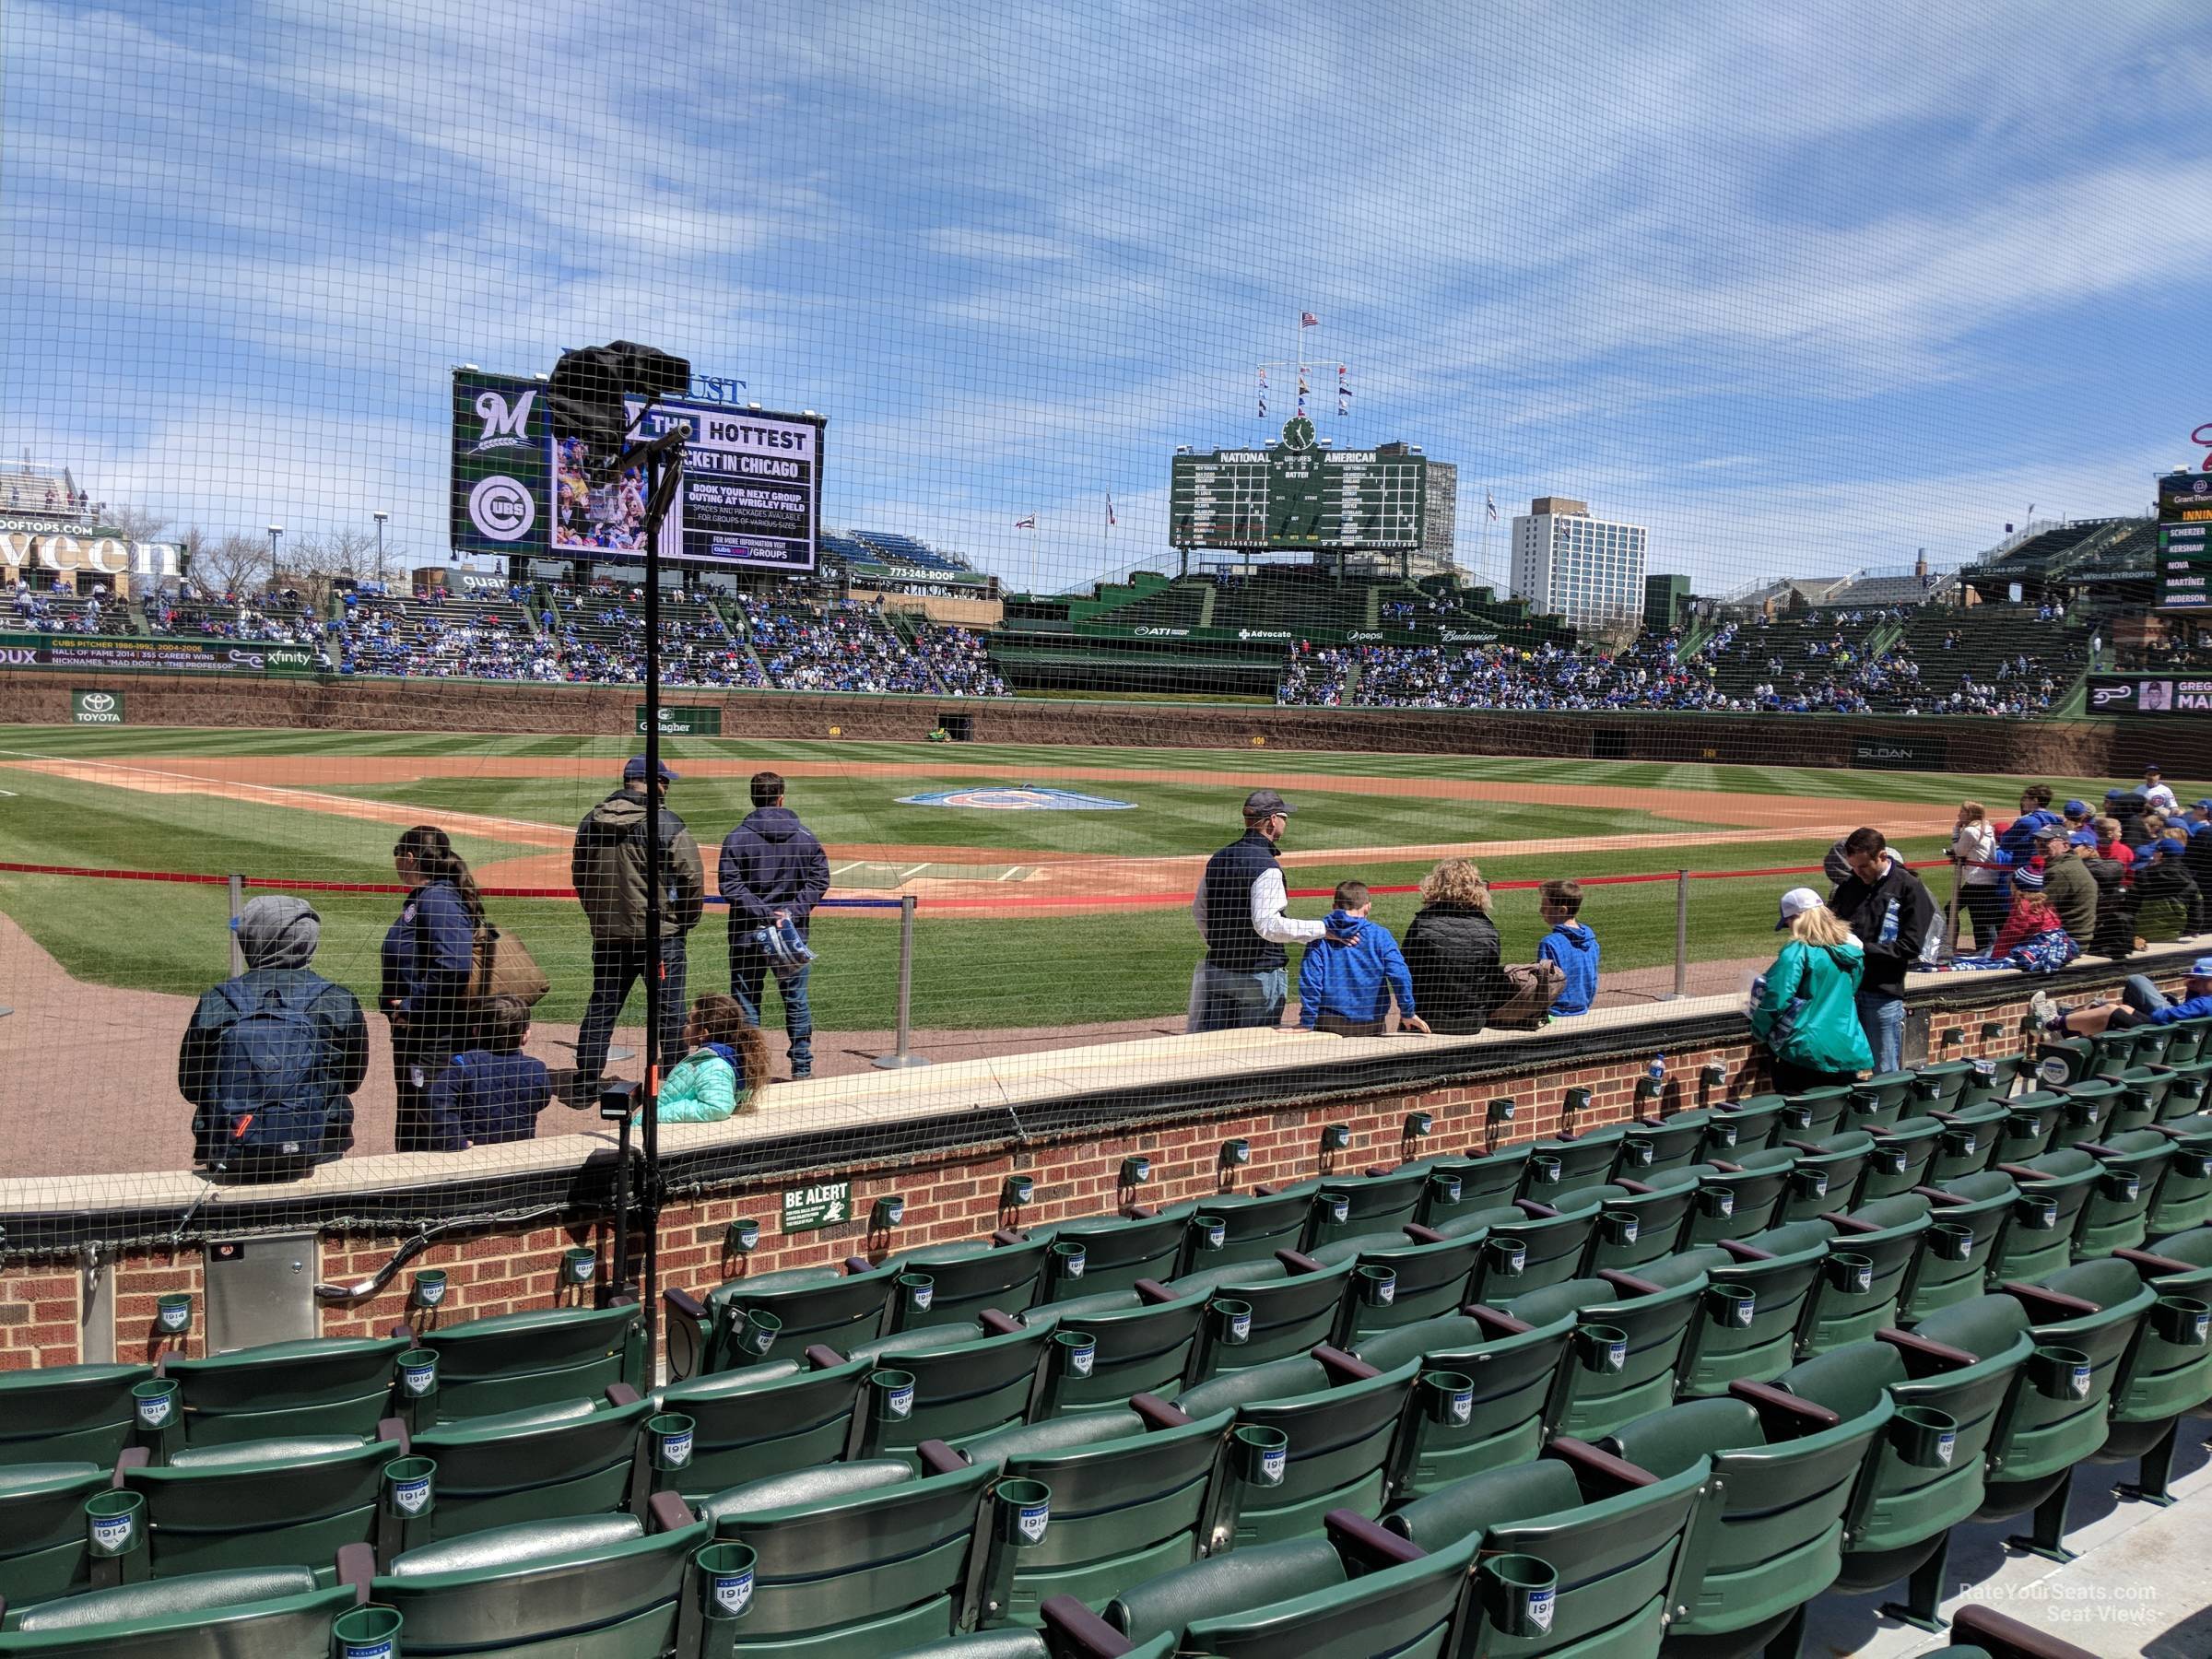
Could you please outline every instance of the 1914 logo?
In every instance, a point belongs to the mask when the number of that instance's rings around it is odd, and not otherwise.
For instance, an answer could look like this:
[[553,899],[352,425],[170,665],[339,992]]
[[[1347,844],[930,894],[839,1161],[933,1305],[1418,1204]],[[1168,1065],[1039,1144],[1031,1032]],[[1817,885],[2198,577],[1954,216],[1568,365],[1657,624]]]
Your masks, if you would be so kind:
[[469,494],[467,508],[471,524],[487,538],[501,542],[515,542],[526,535],[535,524],[535,504],[527,488],[510,476],[495,474],[477,482]]

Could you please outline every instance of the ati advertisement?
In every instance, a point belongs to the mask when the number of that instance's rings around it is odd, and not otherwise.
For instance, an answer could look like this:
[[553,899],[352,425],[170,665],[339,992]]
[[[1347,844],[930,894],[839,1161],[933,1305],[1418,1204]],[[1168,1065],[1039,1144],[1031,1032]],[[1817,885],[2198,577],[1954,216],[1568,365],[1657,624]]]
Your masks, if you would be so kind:
[[182,639],[147,640],[30,634],[0,634],[0,667],[47,667],[104,671],[171,672],[206,672],[251,675],[309,675],[318,670],[313,648]]
[[2212,712],[2212,675],[2156,675],[2147,674],[2101,674],[2089,677],[2087,705],[2088,714],[2108,716],[2124,714],[2202,716]]

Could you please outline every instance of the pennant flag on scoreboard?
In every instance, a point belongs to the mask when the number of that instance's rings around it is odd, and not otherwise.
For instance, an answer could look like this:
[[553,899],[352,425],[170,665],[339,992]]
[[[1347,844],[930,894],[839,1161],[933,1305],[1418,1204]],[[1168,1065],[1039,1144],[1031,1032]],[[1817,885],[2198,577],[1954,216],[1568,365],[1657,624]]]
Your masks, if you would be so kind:
[[1035,530],[1037,526],[1035,514],[1015,521],[1013,527],[1018,529]]
[[1263,389],[1258,401],[1258,418],[1265,419],[1267,413],[1267,406],[1265,392]]
[[1319,319],[1316,314],[1310,312],[1301,312],[1300,325],[1302,328],[1319,325]]
[[1117,522],[1110,492],[1106,497],[1106,525],[1109,530],[1117,526]]
[[1351,393],[1347,377],[1347,367],[1341,364],[1337,368],[1337,415],[1343,418],[1348,411],[1348,402]]
[[1492,522],[1496,522],[1499,518],[1498,510],[1492,493],[1486,488],[1486,511],[1488,519]]

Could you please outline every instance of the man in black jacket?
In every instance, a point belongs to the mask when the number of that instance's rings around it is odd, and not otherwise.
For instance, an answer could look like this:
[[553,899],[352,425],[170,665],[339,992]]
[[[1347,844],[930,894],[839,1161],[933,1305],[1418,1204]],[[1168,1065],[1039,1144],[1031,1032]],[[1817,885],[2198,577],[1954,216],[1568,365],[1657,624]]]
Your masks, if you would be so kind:
[[[2187,841],[2171,833],[2145,846],[2135,867],[2134,890],[2139,931],[2146,939],[2188,938],[2204,931],[2206,918],[2202,891],[2186,868]],[[2178,932],[2169,935],[2166,924],[2178,914]]]
[[1866,968],[1855,1005],[1874,1057],[1876,1073],[1895,1072],[1900,1065],[1904,1015],[1902,996],[1904,976],[1916,963],[1938,912],[1921,879],[1889,853],[1882,832],[1864,826],[1846,838],[1842,848],[1853,875],[1835,888],[1829,904],[1851,927],[1865,947]]
[[[808,932],[811,912],[826,894],[830,881],[826,854],[818,841],[784,805],[785,780],[775,771],[761,771],[749,781],[754,810],[724,840],[719,865],[719,891],[728,903],[731,990],[755,1025],[759,1025],[772,957],[768,939],[787,921],[804,942]],[[782,1005],[794,1080],[808,1078],[812,1075],[812,1021],[807,992],[810,964],[778,951],[774,976]]]
[[1271,788],[1249,794],[1242,810],[1244,834],[1210,858],[1194,900],[1193,912],[1207,950],[1194,976],[1187,1029],[1192,1032],[1279,1026],[1288,1001],[1288,944],[1311,944],[1325,935],[1325,923],[1288,917],[1286,885],[1275,853],[1294,807]]

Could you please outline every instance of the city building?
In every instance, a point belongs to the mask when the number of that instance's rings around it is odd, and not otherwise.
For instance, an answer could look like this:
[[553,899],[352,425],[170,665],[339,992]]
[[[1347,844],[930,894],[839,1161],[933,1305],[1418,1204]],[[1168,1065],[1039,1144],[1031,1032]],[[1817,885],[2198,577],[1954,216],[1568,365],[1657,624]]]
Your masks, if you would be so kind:
[[1593,518],[1585,501],[1548,495],[1532,500],[1529,512],[1513,518],[1511,569],[1512,596],[1524,600],[1535,614],[1558,616],[1578,627],[1594,627],[1636,619],[1643,605],[1647,532],[1644,527]]

